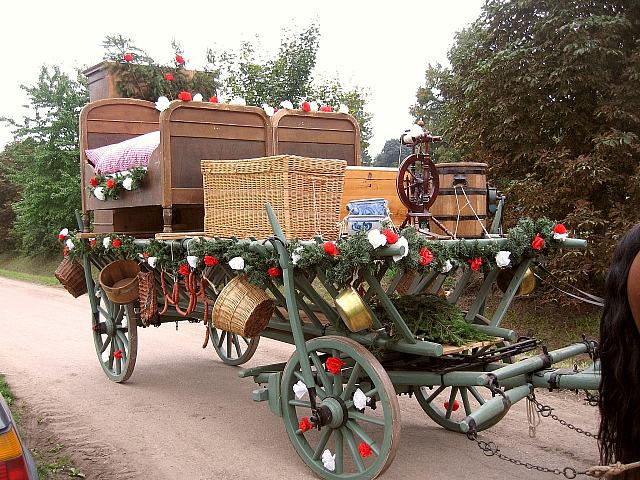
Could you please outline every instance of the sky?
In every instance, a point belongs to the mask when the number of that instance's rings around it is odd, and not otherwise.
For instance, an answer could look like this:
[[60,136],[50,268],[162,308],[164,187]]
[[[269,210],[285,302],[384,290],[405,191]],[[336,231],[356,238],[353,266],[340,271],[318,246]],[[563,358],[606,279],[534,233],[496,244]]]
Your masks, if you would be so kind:
[[[169,63],[172,59],[171,41],[175,39],[182,47],[188,68],[196,69],[204,64],[207,48],[218,50],[236,49],[243,40],[260,42],[259,51],[276,54],[284,27],[298,32],[312,23],[319,25],[321,37],[314,76],[320,79],[337,77],[345,87],[359,86],[368,92],[367,110],[373,114],[373,132],[369,153],[373,157],[380,151],[385,141],[398,136],[412,124],[408,109],[414,103],[417,88],[424,83],[424,73],[429,63],[447,64],[447,53],[454,41],[455,35],[478,17],[484,0],[427,0],[410,2],[318,1],[239,1],[233,2],[197,1],[171,2],[139,0],[99,2],[69,0],[62,2],[23,0],[6,2],[2,6],[0,43],[4,48],[4,66],[0,81],[3,99],[0,103],[0,117],[22,118],[27,100],[20,84],[35,84],[41,65],[58,65],[68,73],[101,62],[104,53],[101,44],[106,35],[122,35],[130,39],[159,63]],[[10,128],[0,124],[0,149],[12,139]]]

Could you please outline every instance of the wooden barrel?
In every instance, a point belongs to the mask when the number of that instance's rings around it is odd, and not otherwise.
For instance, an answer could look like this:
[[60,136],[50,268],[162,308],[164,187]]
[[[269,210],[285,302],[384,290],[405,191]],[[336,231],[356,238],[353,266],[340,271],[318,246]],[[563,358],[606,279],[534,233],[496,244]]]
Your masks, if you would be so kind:
[[[487,218],[487,199],[486,164],[474,162],[456,162],[435,164],[439,175],[439,194],[430,209],[431,214],[441,222],[448,229],[459,238],[479,238],[483,236],[484,232],[482,225],[486,226]],[[431,226],[431,231],[444,234],[434,222]],[[478,217],[482,223],[478,222]]]

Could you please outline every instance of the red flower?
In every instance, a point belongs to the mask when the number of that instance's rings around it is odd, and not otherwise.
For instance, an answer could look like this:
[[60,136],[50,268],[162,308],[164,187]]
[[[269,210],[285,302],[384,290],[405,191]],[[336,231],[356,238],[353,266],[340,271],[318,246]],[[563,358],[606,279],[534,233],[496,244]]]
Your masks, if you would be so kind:
[[121,245],[121,240],[117,238],[113,240],[112,243],[113,248],[119,248]]
[[59,234],[58,237],[59,240],[62,241],[65,239],[65,235],[61,234]]
[[125,53],[127,54],[124,54],[123,58],[125,62],[129,62],[133,61],[133,54],[129,53]]
[[304,433],[309,430],[313,429],[313,424],[310,422],[308,417],[304,417],[300,420],[299,425],[299,429]]
[[337,357],[330,357],[326,360],[325,364],[327,370],[334,375],[338,375],[341,371],[342,368],[345,364],[346,363],[339,358]]
[[171,73],[165,73],[164,75],[164,79],[168,81],[173,81],[174,79],[174,75]]
[[366,458],[370,456],[373,452],[370,446],[365,442],[361,442],[358,447],[359,452],[362,458]]
[[117,349],[119,350],[115,350],[113,354],[115,359],[122,359],[123,357],[123,353],[121,349]]
[[554,228],[553,233],[561,234],[562,235],[567,233],[567,231],[566,227],[562,224],[557,224]]
[[89,245],[92,246],[92,247],[96,245],[97,241],[95,238],[93,238],[89,240]]
[[107,188],[112,189],[115,187],[115,183],[114,179],[111,178],[107,180],[106,184]]
[[192,101],[192,96],[190,92],[182,91],[178,94],[178,96],[177,98],[182,101]]
[[[457,411],[459,408],[459,402],[456,400],[454,400],[452,407],[452,411]],[[445,401],[443,404],[445,410],[448,410],[449,406],[449,401]]]
[[189,267],[188,263],[184,263],[179,267],[178,271],[181,275],[185,276],[189,275],[190,271],[190,267]]
[[204,259],[205,266],[210,267],[212,267],[218,264],[219,262],[217,258],[210,255],[205,255],[203,261]]
[[431,251],[426,247],[423,247],[419,253],[420,257],[420,264],[424,266],[428,265],[433,259],[433,255]]
[[332,112],[332,107],[329,105],[322,105],[319,109],[320,111],[325,112]]
[[219,103],[218,97],[215,95],[213,96],[211,96],[209,100],[210,103]]
[[399,235],[392,231],[393,230],[386,229],[382,231],[382,234],[386,237],[388,245],[389,244],[395,244],[398,240],[399,239]]
[[482,265],[482,258],[480,257],[475,257],[477,258],[467,260],[469,263],[472,271],[476,271],[479,270]]
[[310,103],[305,101],[302,105],[302,110],[306,112],[310,112],[311,110],[311,108]]
[[92,177],[89,181],[90,185],[95,188],[96,187],[99,185],[99,179],[96,177]]
[[339,252],[335,243],[330,241],[328,241],[324,243],[323,247],[325,252],[330,255],[332,256],[336,256],[340,253]]
[[535,238],[533,239],[532,244],[533,249],[537,250],[541,250],[544,245],[545,241],[544,240],[540,235],[541,234],[537,233]]
[[182,55],[178,54],[176,54],[175,60],[178,65],[182,65],[186,62],[185,61]]
[[282,271],[279,267],[273,266],[267,270],[269,277],[274,278],[279,277],[282,275]]

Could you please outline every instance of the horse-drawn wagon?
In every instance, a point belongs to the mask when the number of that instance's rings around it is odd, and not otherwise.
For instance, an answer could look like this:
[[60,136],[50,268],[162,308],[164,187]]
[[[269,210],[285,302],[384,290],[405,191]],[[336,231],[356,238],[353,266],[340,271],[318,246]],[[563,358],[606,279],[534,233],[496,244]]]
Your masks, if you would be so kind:
[[[239,370],[239,376],[257,381],[252,399],[266,402],[274,414],[282,417],[289,439],[302,460],[322,479],[376,478],[391,464],[398,448],[401,422],[397,395],[414,395],[427,415],[445,429],[464,433],[481,431],[497,423],[514,403],[531,395],[535,388],[596,389],[600,378],[595,364],[581,372],[555,369],[555,363],[595,351],[595,342],[583,340],[559,350],[536,353],[541,343],[500,326],[511,301],[531,278],[531,263],[553,249],[583,248],[586,242],[568,237],[563,227],[545,219],[524,219],[506,233],[500,231],[502,200],[483,184],[470,186],[464,171],[452,175],[450,165],[439,172],[429,159],[428,143],[438,139],[426,133],[413,136],[414,154],[403,162],[396,183],[402,205],[394,192],[385,192],[386,200],[369,201],[365,206],[384,211],[349,211],[351,217],[385,217],[388,201],[394,205],[394,222],[408,225],[401,230],[379,218],[364,220],[349,234],[339,226],[344,215],[343,194],[353,202],[352,189],[369,183],[373,193],[380,171],[351,169],[345,184],[346,166],[360,164],[358,124],[348,114],[284,110],[269,118],[259,108],[176,102],[159,115],[148,101],[103,100],[86,106],[81,115],[83,210],[78,233],[60,232],[69,255],[59,274],[73,294],[88,293],[93,335],[100,365],[110,379],[121,383],[129,378],[135,367],[139,329],[181,321],[204,323],[208,341],[225,364],[242,365],[252,357],[262,336],[295,345],[295,352],[288,361]],[[150,150],[145,178],[131,174],[140,166],[130,164],[123,174],[94,168],[87,161],[102,147],[160,129],[159,144]],[[447,188],[471,210],[452,212],[449,225],[428,209]],[[503,295],[490,316],[485,307],[500,282]],[[462,236],[456,227],[471,219],[481,228]],[[483,200],[476,204],[468,198],[485,190]],[[476,174],[481,165],[463,164]],[[472,299],[463,310],[459,305],[462,298]]]

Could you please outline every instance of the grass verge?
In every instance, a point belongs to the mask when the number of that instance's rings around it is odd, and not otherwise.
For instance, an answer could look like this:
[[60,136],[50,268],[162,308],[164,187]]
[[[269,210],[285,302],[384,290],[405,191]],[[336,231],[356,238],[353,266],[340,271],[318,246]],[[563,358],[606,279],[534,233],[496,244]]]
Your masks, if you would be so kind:
[[56,255],[50,257],[42,256],[26,257],[17,255],[13,252],[0,253],[0,276],[7,278],[29,282],[49,286],[60,286],[59,282],[54,276],[54,272],[60,262],[60,258]]

